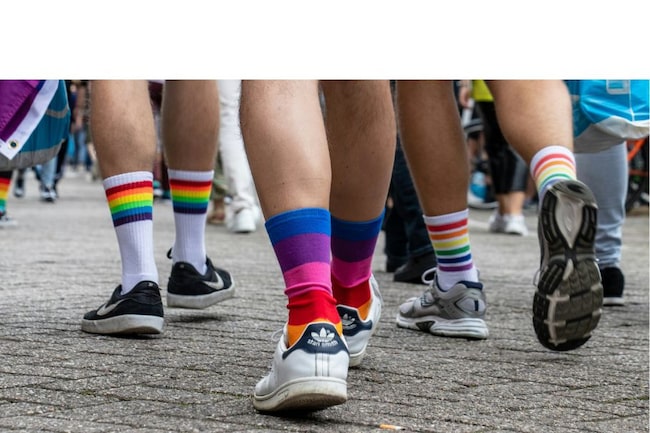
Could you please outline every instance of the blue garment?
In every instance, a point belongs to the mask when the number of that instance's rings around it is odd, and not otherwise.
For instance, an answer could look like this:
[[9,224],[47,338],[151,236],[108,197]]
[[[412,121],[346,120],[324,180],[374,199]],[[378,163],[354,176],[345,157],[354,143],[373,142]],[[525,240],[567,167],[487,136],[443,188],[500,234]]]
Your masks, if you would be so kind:
[[575,142],[574,146],[576,152],[600,151],[617,144],[622,140],[639,139],[647,136],[650,132],[650,97],[649,80],[564,80],[567,86],[572,99],[573,122]]
[[[40,89],[51,89],[53,93],[48,93],[51,97],[40,99],[38,95],[32,98],[33,107],[50,103],[38,110],[19,111],[15,114],[24,120],[20,122],[14,120],[6,123],[8,127],[6,131],[6,143],[10,146],[15,145],[15,149],[21,149],[9,159],[4,155],[0,155],[0,169],[7,169],[29,167],[48,161],[57,154],[63,140],[67,137],[70,123],[70,113],[64,80],[48,80]],[[27,136],[26,141],[20,142]]]

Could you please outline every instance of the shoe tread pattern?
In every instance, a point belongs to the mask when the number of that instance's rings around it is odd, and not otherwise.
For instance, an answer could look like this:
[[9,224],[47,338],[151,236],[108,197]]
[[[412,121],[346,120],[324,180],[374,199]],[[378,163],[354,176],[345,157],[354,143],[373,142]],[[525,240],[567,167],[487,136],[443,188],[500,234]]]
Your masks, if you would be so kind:
[[[542,345],[556,351],[572,350],[581,346],[589,340],[600,319],[603,293],[599,270],[596,264],[594,246],[597,217],[597,209],[594,198],[590,191],[577,182],[566,182],[557,189],[580,197],[584,203],[582,210],[582,219],[573,247],[562,235],[554,215],[559,198],[551,190],[543,200],[539,226],[540,234],[547,242],[549,258],[546,269],[542,270],[533,302],[533,325],[538,338]],[[565,279],[565,274],[569,266],[573,268]]]

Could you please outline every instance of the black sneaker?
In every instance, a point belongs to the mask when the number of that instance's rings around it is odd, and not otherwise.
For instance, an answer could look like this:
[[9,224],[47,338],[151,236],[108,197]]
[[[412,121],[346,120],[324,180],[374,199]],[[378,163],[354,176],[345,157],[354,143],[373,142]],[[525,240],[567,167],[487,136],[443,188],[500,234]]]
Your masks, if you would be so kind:
[[620,306],[624,305],[624,301],[623,296],[625,280],[622,271],[617,267],[608,267],[600,270],[601,274],[603,288],[604,292],[603,303],[604,306]]
[[590,338],[600,319],[603,299],[603,288],[595,254],[595,236],[597,221],[597,205],[593,194],[584,183],[572,180],[558,182],[551,186],[544,196],[541,204],[538,225],[538,233],[541,250],[541,261],[539,277],[533,304],[533,325],[540,343],[551,350],[561,351],[572,350],[582,345]]
[[172,307],[198,309],[203,309],[234,296],[234,282],[229,272],[219,268],[214,267],[210,259],[206,257],[206,264],[207,268],[205,274],[201,275],[192,264],[184,262],[178,262],[173,265],[169,279],[167,289],[167,306]]
[[121,295],[121,284],[115,289],[110,299],[96,310],[91,311],[85,314],[80,328],[86,332],[100,334],[158,334],[162,332],[164,321],[163,305],[161,299],[159,286],[155,283],[150,281],[141,281],[132,290],[125,295]]
[[434,251],[415,257],[409,257],[407,262],[396,270],[393,277],[393,281],[417,284],[426,284],[422,278],[423,274],[430,269],[437,267],[437,261]]

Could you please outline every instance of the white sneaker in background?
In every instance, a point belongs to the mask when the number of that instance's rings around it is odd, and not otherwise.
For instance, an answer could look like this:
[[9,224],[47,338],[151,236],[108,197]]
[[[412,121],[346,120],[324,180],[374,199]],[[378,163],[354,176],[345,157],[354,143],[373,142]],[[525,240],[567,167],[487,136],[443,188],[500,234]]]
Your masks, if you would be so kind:
[[230,218],[227,218],[226,223],[227,227],[231,232],[236,233],[243,234],[250,233],[256,231],[257,227],[257,223],[256,218],[254,211],[250,208],[243,208],[237,212],[230,215],[229,214]]
[[504,233],[525,236],[528,234],[528,230],[526,226],[525,221],[524,215],[506,215],[505,218]]
[[500,233],[513,234],[523,236],[525,236],[529,233],[525,223],[524,215],[514,215],[510,214],[502,215],[496,210],[490,217],[488,224],[489,231],[493,233]]
[[504,216],[502,216],[496,209],[490,217],[488,223],[488,230],[493,233],[503,233],[505,226]]

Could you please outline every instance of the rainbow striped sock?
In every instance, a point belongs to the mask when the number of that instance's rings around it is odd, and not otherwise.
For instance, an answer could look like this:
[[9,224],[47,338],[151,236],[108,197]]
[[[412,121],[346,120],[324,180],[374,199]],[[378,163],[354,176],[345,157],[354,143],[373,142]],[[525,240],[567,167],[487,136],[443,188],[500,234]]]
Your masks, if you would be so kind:
[[154,258],[153,245],[153,223],[152,219],[153,199],[153,175],[149,172],[132,172],[106,178],[103,183],[117,238],[120,251],[122,267],[122,293],[128,293],[139,281],[152,281],[158,284],[158,273]]
[[191,263],[201,275],[206,272],[205,226],[214,172],[210,171],[189,171],[168,169],[169,181],[173,206],[176,235],[174,245],[172,249],[172,263],[181,262]]
[[576,168],[574,156],[572,151],[562,146],[548,146],[537,152],[531,160],[530,169],[533,178],[537,188],[540,204],[544,194],[550,186],[559,181],[566,180],[576,180]]
[[331,243],[332,255],[332,287],[334,296],[338,304],[346,305],[358,309],[360,317],[364,321],[367,317],[370,309],[371,291],[369,281],[372,270],[372,260],[384,216],[383,211],[380,216],[372,220],[361,222],[346,221],[333,217],[331,218],[332,230],[332,239]]
[[6,213],[6,203],[11,182],[12,170],[7,172],[0,172],[0,213]]
[[277,214],[266,221],[265,226],[282,272],[285,283],[289,314],[287,326],[288,346],[293,345],[300,337],[308,324],[319,321],[326,321],[335,325],[340,335],[342,331],[340,318],[336,309],[336,302],[332,296],[331,281],[330,253],[331,223],[329,210],[319,208],[303,208]]
[[478,273],[473,263],[469,237],[468,220],[469,210],[465,210],[439,216],[425,216],[424,220],[437,258],[437,274],[439,288],[444,291],[448,290],[460,281],[478,281]]

